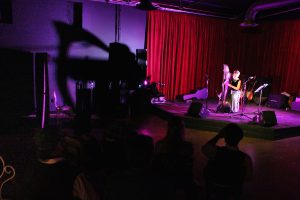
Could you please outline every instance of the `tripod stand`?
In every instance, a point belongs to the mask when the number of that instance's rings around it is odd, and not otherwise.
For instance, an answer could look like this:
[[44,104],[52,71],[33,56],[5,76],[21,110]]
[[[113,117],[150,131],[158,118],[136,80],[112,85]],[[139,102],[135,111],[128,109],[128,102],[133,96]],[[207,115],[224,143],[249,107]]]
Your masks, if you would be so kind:
[[234,117],[237,116],[241,117],[245,117],[251,120],[253,119],[246,114],[248,113],[244,113],[246,98],[245,100],[246,96],[246,86],[247,82],[251,80],[254,77],[249,77],[251,78],[247,78],[249,79],[243,83],[243,87],[242,91],[243,95],[241,102],[241,105],[242,109],[241,113],[236,114],[232,115],[230,115],[230,117]]

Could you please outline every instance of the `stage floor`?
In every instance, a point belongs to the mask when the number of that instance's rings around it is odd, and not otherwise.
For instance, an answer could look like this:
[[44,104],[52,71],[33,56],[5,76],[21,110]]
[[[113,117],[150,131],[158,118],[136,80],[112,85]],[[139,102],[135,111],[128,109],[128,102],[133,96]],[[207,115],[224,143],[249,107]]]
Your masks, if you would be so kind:
[[[244,131],[246,136],[251,137],[273,140],[300,135],[300,112],[282,109],[277,109],[262,105],[259,111],[274,111],[277,119],[277,125],[270,127],[266,127],[260,124],[256,123],[253,119],[258,111],[258,105],[254,103],[248,103],[245,105],[243,115],[241,110],[237,113],[220,113],[215,112],[218,102],[215,100],[208,100],[207,103],[208,113],[202,117],[192,117],[187,115],[188,109],[192,101],[186,102],[167,101],[166,103],[153,104],[154,112],[161,117],[168,118],[172,115],[176,115],[181,117],[185,120],[186,127],[204,130],[218,131],[227,124],[232,122],[236,123],[240,125]],[[206,105],[206,101],[201,101],[204,107]]]

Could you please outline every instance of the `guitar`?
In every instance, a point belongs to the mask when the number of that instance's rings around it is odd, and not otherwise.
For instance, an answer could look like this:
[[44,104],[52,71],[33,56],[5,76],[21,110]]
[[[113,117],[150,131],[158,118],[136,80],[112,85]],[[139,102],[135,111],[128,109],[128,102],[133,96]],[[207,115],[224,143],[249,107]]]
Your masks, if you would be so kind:
[[291,108],[292,103],[294,99],[294,96],[290,95],[288,101],[288,106]]
[[247,99],[250,101],[252,100],[254,95],[253,90],[255,85],[257,81],[255,81],[251,89],[252,90],[247,91],[246,94]]

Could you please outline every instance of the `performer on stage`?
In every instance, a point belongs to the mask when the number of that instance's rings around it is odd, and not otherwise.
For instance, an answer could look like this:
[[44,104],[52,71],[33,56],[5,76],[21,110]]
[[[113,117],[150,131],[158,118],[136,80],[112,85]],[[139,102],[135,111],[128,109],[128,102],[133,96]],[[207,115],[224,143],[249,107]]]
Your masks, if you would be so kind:
[[218,95],[219,99],[219,102],[217,106],[216,112],[226,112],[226,113],[230,112],[230,107],[227,102],[227,97],[228,85],[231,75],[230,71],[229,70],[229,66],[227,64],[223,64],[223,73],[222,88],[222,92]]
[[[229,66],[227,64],[223,64],[223,83],[228,83],[230,79],[231,75],[229,70]],[[225,102],[227,98],[227,92],[228,88],[227,85],[224,84],[223,91],[222,103],[225,104]]]
[[240,93],[241,84],[241,80],[239,78],[240,72],[237,70],[236,70],[233,72],[232,79],[229,84],[227,81],[227,86],[231,88],[231,111],[234,112],[238,112],[239,110],[239,104],[241,92]]

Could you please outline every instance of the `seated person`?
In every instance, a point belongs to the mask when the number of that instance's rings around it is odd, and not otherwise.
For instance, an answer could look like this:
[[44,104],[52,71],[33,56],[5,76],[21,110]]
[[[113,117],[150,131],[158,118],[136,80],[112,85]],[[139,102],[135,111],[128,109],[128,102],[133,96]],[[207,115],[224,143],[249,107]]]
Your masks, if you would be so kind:
[[[250,180],[252,173],[252,162],[250,157],[245,153],[239,150],[238,145],[240,141],[243,137],[243,131],[237,124],[231,123],[226,126],[214,137],[210,140],[202,147],[202,151],[207,158],[208,158],[208,162],[204,170],[204,175],[206,183],[208,199],[240,199],[242,194],[243,188],[243,184],[245,180]],[[225,144],[227,145],[221,147],[216,145],[220,138],[225,138]]]
[[[20,199],[27,200],[54,200],[52,199],[61,200],[74,200],[83,199],[82,197],[89,192],[93,190],[90,183],[86,180],[77,168],[69,164],[65,159],[63,155],[64,151],[64,147],[61,141],[61,137],[57,128],[48,127],[37,132],[34,138],[36,147],[37,159],[32,162],[26,171],[18,194]],[[93,199],[99,199],[98,197]]]
[[[168,123],[168,127],[166,135],[163,139],[158,141],[155,146],[155,156],[153,160],[153,167],[154,171],[159,177],[163,179],[168,187],[169,188],[165,187],[165,192],[170,191],[170,194],[167,194],[171,200],[174,194],[178,191],[183,191],[186,199],[197,199],[197,186],[193,178],[193,144],[185,140],[185,128],[183,120],[177,116],[173,116]],[[166,196],[164,199],[168,199]]]

